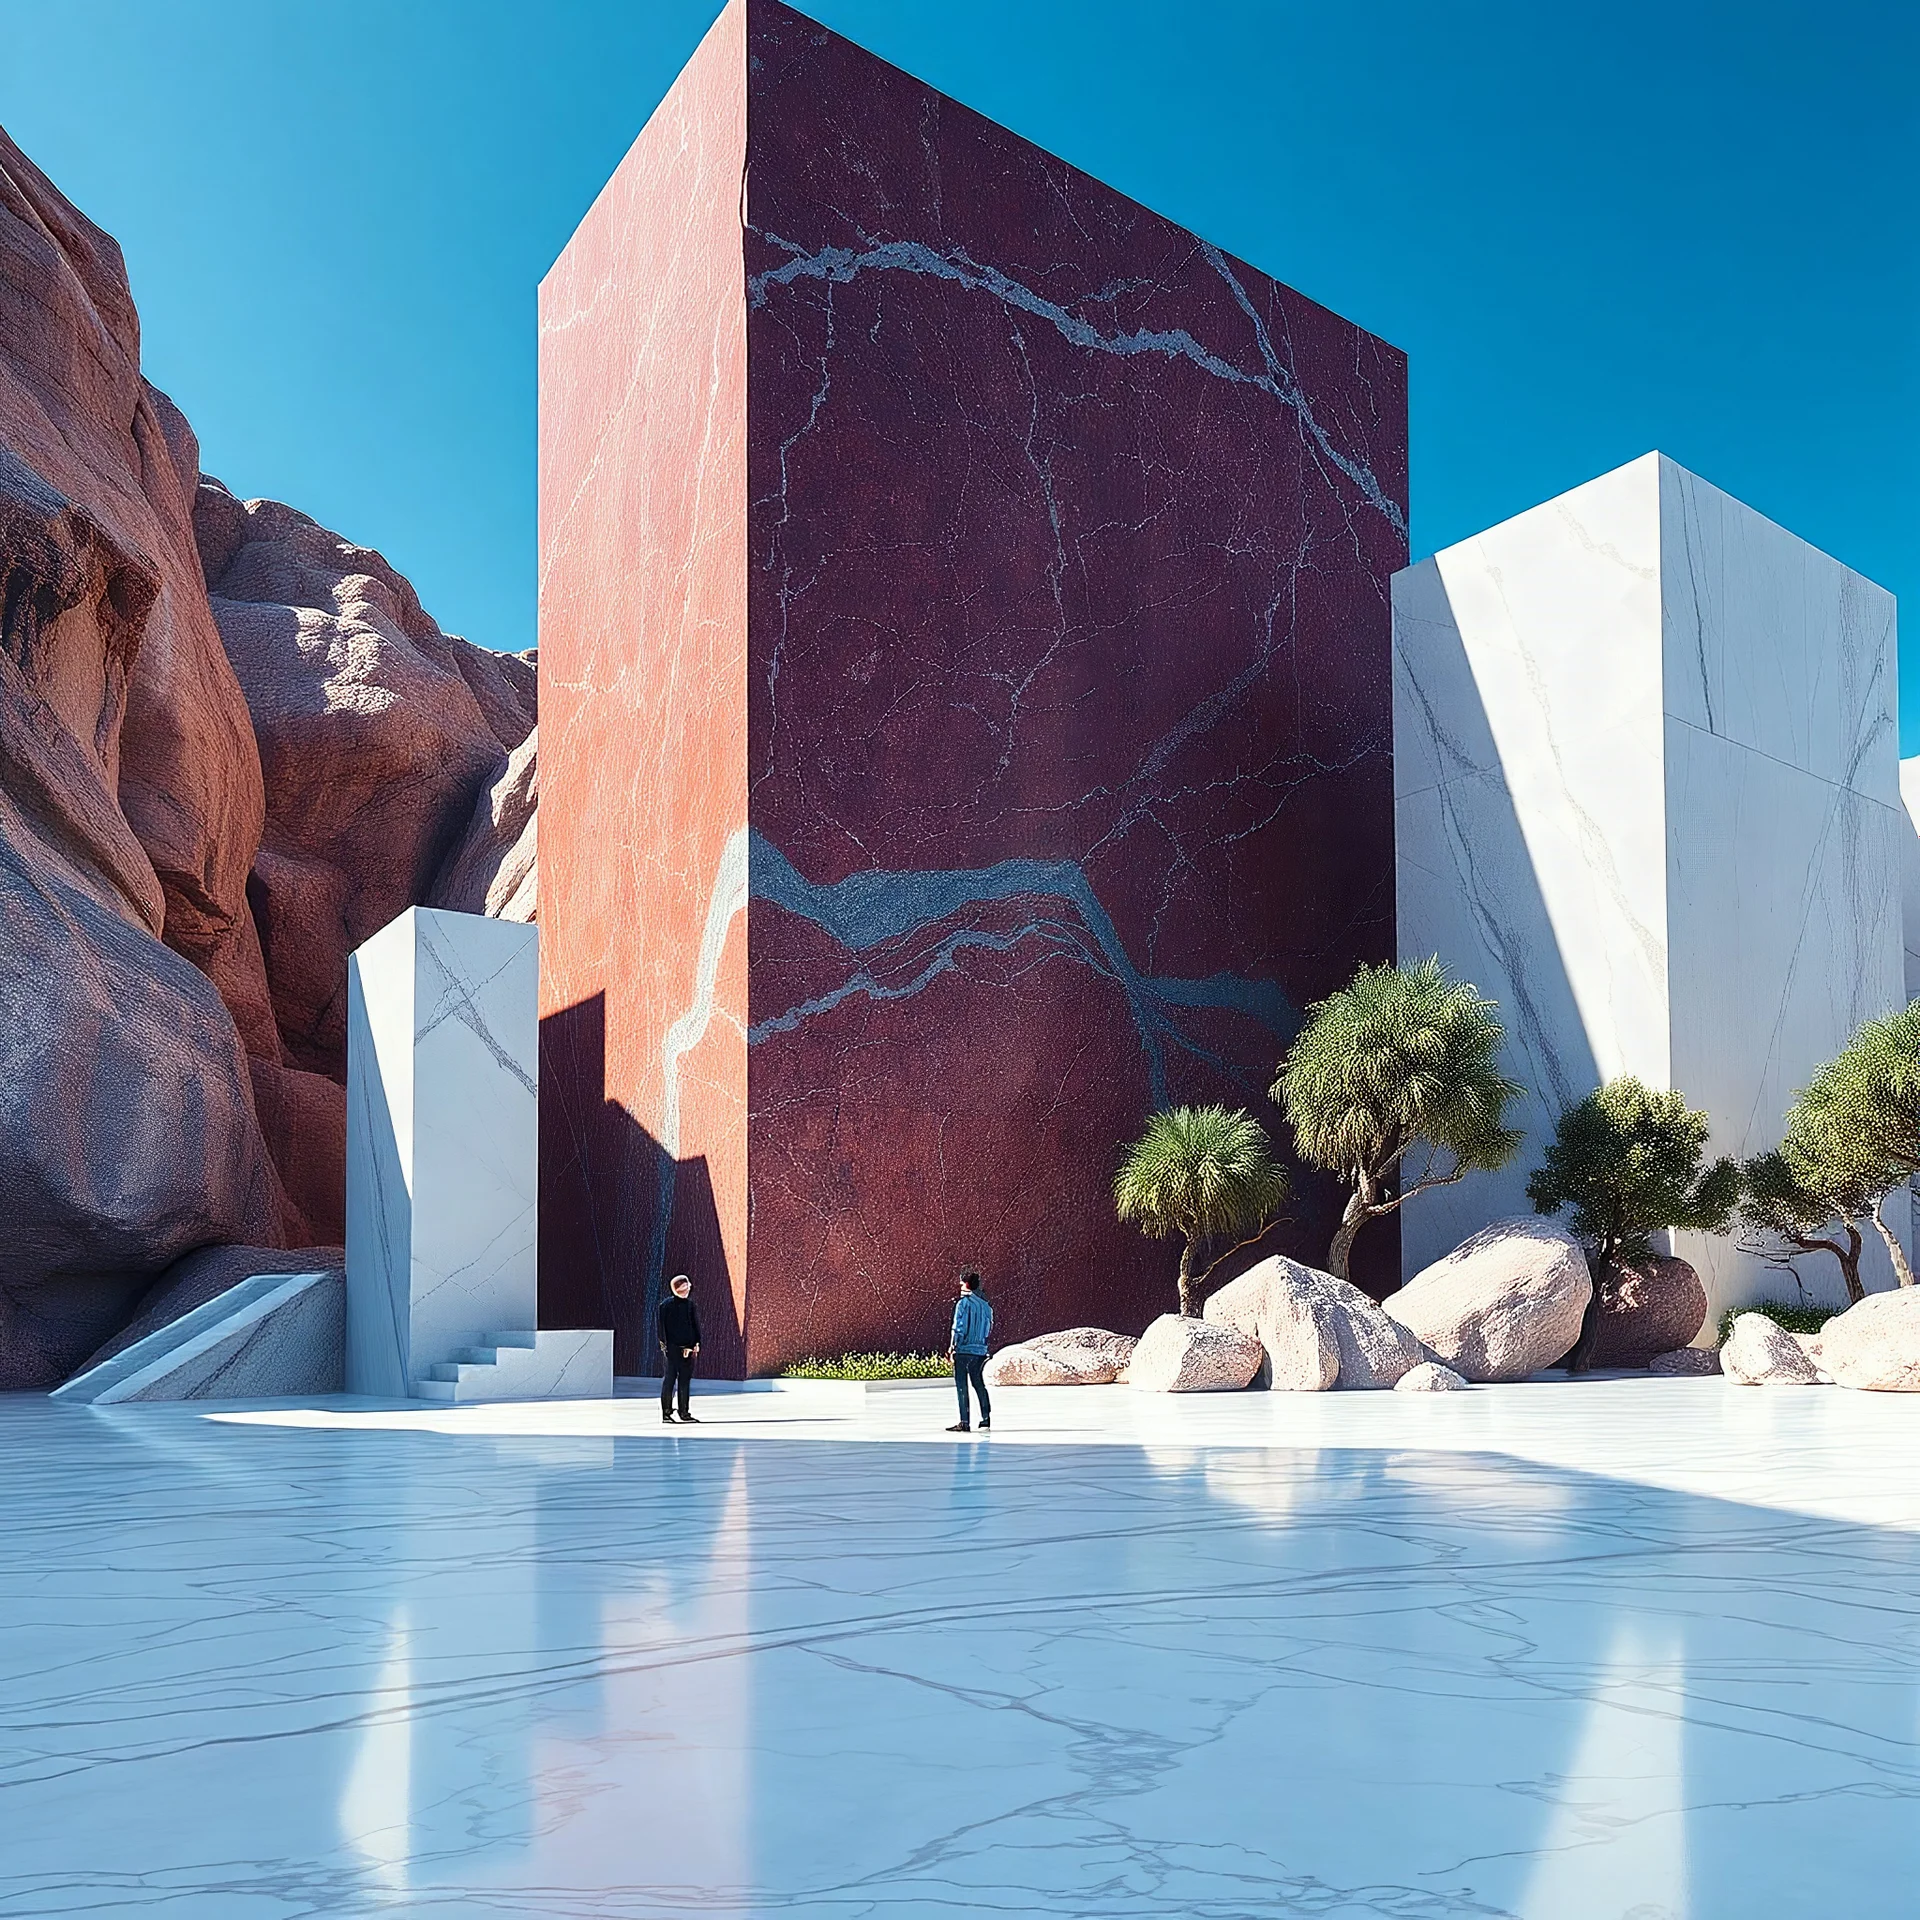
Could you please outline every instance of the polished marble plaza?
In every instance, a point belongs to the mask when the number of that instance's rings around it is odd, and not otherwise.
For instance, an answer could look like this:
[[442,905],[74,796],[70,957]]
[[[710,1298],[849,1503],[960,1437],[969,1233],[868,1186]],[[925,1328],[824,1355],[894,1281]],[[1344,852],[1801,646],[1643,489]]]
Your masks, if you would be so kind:
[[0,1914],[171,1915],[200,1920],[375,1914],[514,1916],[1269,1916],[1638,1920],[1911,1915],[1920,1910],[1920,1403],[1902,1397],[1638,1378],[1456,1394],[1151,1398],[1121,1388],[1004,1392],[992,1436],[949,1439],[947,1388],[709,1396],[701,1429],[664,1431],[647,1401],[484,1407],[61,1407],[23,1396],[0,1400]]

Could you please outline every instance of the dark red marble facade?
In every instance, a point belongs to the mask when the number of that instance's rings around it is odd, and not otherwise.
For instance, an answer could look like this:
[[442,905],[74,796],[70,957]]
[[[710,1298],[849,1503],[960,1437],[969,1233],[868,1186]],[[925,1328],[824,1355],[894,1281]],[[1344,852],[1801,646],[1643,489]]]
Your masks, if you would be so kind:
[[[738,664],[745,843],[745,1025],[720,1035],[745,1066],[745,1187],[698,1204],[744,1226],[744,1361],[758,1373],[810,1352],[941,1344],[954,1269],[982,1265],[1005,1338],[1082,1321],[1134,1330],[1171,1303],[1172,1251],[1114,1223],[1107,1191],[1118,1153],[1159,1103],[1221,1098],[1248,1104],[1282,1132],[1264,1091],[1304,1004],[1394,951],[1388,577],[1407,560],[1405,360],[1397,351],[781,6],[737,0],[714,33],[740,21],[747,153],[740,291],[745,333],[744,628]],[[549,966],[574,943],[548,864],[635,832],[604,809],[672,770],[623,743],[616,704],[588,695],[604,718],[573,737],[603,761],[589,816],[542,793],[542,921]],[[568,985],[648,1003],[656,1062],[675,997],[607,966]],[[1293,1225],[1273,1242],[1317,1259],[1327,1243],[1329,1195],[1304,1182]],[[636,695],[646,713],[713,694],[654,672]],[[1398,1276],[1392,1232],[1374,1228],[1378,1279]],[[562,532],[542,566],[591,572]],[[553,711],[554,642],[543,624],[543,717]],[[697,973],[687,918],[667,970]],[[651,880],[637,864],[628,895],[644,924]],[[705,1151],[682,1112],[680,1158]],[[622,281],[637,263],[614,252],[599,265]]]

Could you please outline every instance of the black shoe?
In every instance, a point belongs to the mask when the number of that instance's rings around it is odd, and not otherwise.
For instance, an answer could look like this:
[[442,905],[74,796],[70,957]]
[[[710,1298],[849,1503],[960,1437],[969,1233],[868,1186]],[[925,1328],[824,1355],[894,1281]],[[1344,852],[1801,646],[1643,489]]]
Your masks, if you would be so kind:
[[985,1431],[990,1430],[991,1426],[991,1422],[990,1417],[983,1417],[979,1424],[980,1430]]
[[663,1412],[662,1418],[664,1423],[669,1424],[673,1424],[675,1420],[675,1416],[670,1413]]
[[688,1412],[683,1412],[678,1415],[679,1423],[694,1424],[700,1423],[697,1417]]
[[950,1426],[945,1430],[951,1433],[966,1433],[971,1431],[971,1427],[963,1423]]

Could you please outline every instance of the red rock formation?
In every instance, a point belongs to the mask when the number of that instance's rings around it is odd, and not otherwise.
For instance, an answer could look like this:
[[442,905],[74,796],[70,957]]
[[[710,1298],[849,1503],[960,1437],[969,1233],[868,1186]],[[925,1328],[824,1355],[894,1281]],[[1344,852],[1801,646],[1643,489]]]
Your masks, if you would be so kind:
[[345,965],[347,953],[411,904],[428,901],[442,866],[535,722],[532,660],[489,652],[441,632],[406,581],[378,553],[352,545],[288,507],[271,501],[240,502],[216,482],[202,478],[194,519],[214,616],[251,712],[267,790],[266,820],[250,890],[282,1045],[290,1064],[341,1082],[345,1071]]
[[444,887],[487,909],[531,917],[534,687],[532,656],[497,655],[442,634],[387,563],[273,502],[241,503],[199,474],[199,448],[185,418],[140,376],[138,323],[119,252],[0,132],[0,952],[0,1189],[8,1196],[5,1268],[0,1268],[0,1390],[53,1384],[114,1333],[156,1277],[202,1247],[333,1242],[343,1237],[345,959],[350,948],[404,908]]
[[[0,951],[0,1173],[8,1198],[6,1262],[0,1273],[0,1389],[50,1384],[83,1359],[122,1319],[149,1278],[195,1247],[220,1240],[278,1243],[294,1223],[255,1121],[245,1054],[215,980],[258,1020],[265,975],[249,971],[245,878],[262,808],[258,761],[199,580],[180,465],[191,439],[168,441],[164,402],[139,377],[138,328],[118,251],[0,134]],[[161,944],[162,932],[209,971],[204,974]]]
[[525,922],[537,918],[537,815],[538,777],[536,728],[508,758],[504,771],[478,797],[468,826],[443,865],[427,903],[431,906]]

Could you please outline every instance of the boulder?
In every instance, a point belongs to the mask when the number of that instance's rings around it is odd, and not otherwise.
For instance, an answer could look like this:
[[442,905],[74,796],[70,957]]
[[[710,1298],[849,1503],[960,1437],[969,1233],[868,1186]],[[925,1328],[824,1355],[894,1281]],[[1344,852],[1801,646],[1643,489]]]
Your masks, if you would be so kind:
[[1920,1289],[1904,1288],[1873,1294],[1827,1322],[1817,1340],[1818,1362],[1838,1385],[1872,1391],[1920,1391]]
[[1125,1366],[1138,1343],[1133,1337],[1094,1328],[1076,1328],[1044,1335],[1003,1348],[989,1360],[985,1375],[989,1386],[1062,1385],[1095,1385],[1111,1383]]
[[1790,1336],[1816,1368],[1817,1384],[1834,1384],[1832,1377],[1823,1366],[1821,1342],[1823,1335],[1792,1331]]
[[1709,1300],[1696,1270],[1683,1259],[1657,1254],[1636,1262],[1614,1262],[1600,1276],[1594,1350],[1589,1364],[1595,1368],[1647,1368],[1655,1355],[1685,1348],[1699,1333],[1707,1318]]
[[1226,1326],[1257,1339],[1265,1351],[1270,1386],[1278,1392],[1389,1388],[1426,1357],[1418,1341],[1354,1285],[1282,1256],[1269,1256],[1215,1292],[1204,1306],[1207,1323]]
[[1435,1362],[1426,1361],[1413,1366],[1395,1382],[1394,1390],[1398,1392],[1447,1392],[1467,1389],[1470,1384],[1464,1377],[1452,1369]]
[[1649,1373],[1661,1376],[1712,1376],[1722,1373],[1720,1354],[1714,1350],[1689,1346],[1653,1355],[1648,1362]]
[[1410,1331],[1436,1357],[1472,1382],[1517,1381],[1561,1359],[1576,1340],[1592,1288],[1584,1253],[1569,1235],[1544,1220],[1521,1218],[1496,1223],[1477,1233],[1384,1302],[1385,1313]]
[[[39,861],[31,834],[11,835],[0,813],[0,1104],[0,1175],[6,1191],[6,1260],[0,1271],[0,1391],[52,1387],[115,1332],[153,1279],[182,1255],[212,1241],[274,1242],[284,1235],[284,1198],[254,1119],[247,1063],[231,1021],[211,982],[182,958],[62,880],[54,862]],[[0,754],[10,744],[0,719]]]
[[1821,1383],[1821,1371],[1794,1336],[1758,1312],[1739,1314],[1720,1350],[1721,1371],[1735,1384],[1808,1385]]
[[1152,1322],[1127,1359],[1128,1384],[1141,1390],[1156,1392],[1238,1391],[1250,1385],[1261,1368],[1265,1353],[1259,1340],[1227,1326],[1171,1313]]

